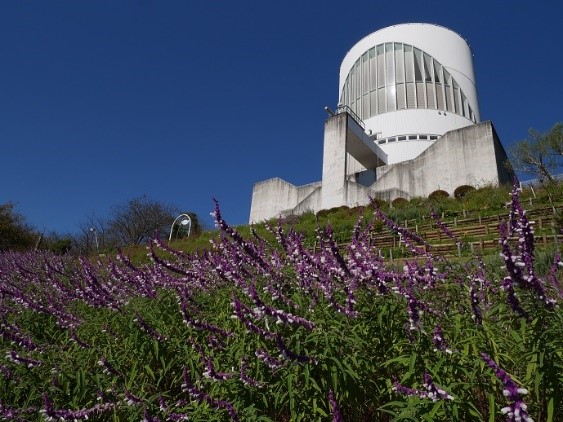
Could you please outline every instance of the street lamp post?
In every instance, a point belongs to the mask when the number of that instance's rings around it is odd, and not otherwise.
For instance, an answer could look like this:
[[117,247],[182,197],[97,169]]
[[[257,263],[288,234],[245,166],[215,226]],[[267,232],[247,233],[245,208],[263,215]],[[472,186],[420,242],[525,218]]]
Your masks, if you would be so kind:
[[90,230],[94,235],[95,243],[97,252],[99,255],[99,245],[98,241],[97,232],[95,228],[93,227],[91,227]]
[[178,222],[179,219],[179,225],[186,227],[187,231],[187,236],[189,237],[191,230],[192,221],[189,215],[187,214],[180,214],[173,222],[170,230],[169,241],[170,242],[172,238],[173,234],[174,225]]

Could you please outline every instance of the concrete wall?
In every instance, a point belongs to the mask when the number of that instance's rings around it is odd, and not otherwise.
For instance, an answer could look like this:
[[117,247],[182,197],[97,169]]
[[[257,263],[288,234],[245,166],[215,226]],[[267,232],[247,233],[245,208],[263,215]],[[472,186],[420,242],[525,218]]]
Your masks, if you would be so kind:
[[307,212],[317,212],[322,209],[321,206],[321,182],[317,182],[317,183],[306,186],[316,185],[314,190],[301,200],[299,202],[293,209],[289,209],[283,212],[281,216],[294,215],[299,215],[303,214]]
[[475,188],[509,182],[511,178],[509,172],[504,169],[504,163],[507,158],[506,154],[490,121],[448,132],[440,139],[415,159],[391,165],[381,167],[377,169],[377,181],[370,187],[377,191],[388,191],[395,188],[405,192],[410,197],[420,196],[425,197],[437,190],[447,191],[452,197],[456,188],[463,185],[469,185]]
[[350,207],[368,204],[371,196],[387,200],[399,198],[426,197],[437,190],[447,191],[452,197],[458,187],[467,185],[477,188],[485,186],[512,182],[514,175],[505,168],[507,156],[490,121],[448,132],[415,159],[395,164],[381,166],[376,169],[377,179],[371,186],[366,187],[351,181],[347,175],[347,144],[349,136],[356,136],[348,129],[349,123],[346,112],[327,119],[325,127],[325,135],[322,182],[317,182],[302,186],[296,186],[279,178],[275,178],[254,184],[250,217],[250,223],[259,222],[271,218],[327,209],[346,205]]
[[[320,191],[321,183],[317,182],[301,186],[296,186],[279,178],[274,178],[254,184],[253,189],[249,223],[254,223],[281,216],[293,213],[293,211],[302,201],[304,203],[301,208],[310,206],[314,212],[320,209]],[[317,195],[311,195],[316,191]]]
[[321,198],[322,209],[328,209],[343,205],[343,201],[346,196],[346,167],[347,162],[346,157],[347,152],[346,143],[348,120],[348,113],[341,113],[328,119],[325,123],[323,151],[322,190]]

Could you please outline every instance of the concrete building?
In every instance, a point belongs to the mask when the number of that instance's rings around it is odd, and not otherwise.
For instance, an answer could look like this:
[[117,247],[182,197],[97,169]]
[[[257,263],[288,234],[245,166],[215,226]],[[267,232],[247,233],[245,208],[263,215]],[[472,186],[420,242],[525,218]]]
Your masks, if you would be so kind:
[[277,178],[254,184],[250,217],[251,223],[275,217],[343,206],[367,205],[371,196],[390,200],[429,195],[439,190],[453,196],[461,188],[510,183],[513,176],[505,168],[506,154],[491,122],[481,122],[473,66],[472,53],[468,44],[460,35],[442,26],[415,23],[391,26],[372,33],[355,44],[345,56],[340,69],[339,104],[335,112],[327,109],[330,115],[325,124],[323,158],[322,181],[302,186],[296,186]]

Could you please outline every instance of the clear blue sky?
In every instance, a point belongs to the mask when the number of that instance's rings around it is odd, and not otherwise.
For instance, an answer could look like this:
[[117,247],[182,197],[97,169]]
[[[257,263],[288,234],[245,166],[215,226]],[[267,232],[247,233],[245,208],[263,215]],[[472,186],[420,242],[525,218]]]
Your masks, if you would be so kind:
[[142,0],[3,0],[0,4],[0,203],[15,201],[17,210],[38,230],[73,232],[89,215],[106,216],[112,206],[142,195],[195,212],[209,225],[213,195],[220,201],[225,218],[233,224],[247,223],[253,183],[276,176],[298,185],[321,180],[324,105],[334,107],[338,99],[338,74],[341,60],[354,43],[369,33],[389,25],[408,22],[434,23],[449,27],[467,39],[473,51],[482,120],[492,120],[505,147],[526,136],[530,127],[544,131],[563,119],[563,54],[563,2],[553,1],[404,1],[260,0],[170,1]]

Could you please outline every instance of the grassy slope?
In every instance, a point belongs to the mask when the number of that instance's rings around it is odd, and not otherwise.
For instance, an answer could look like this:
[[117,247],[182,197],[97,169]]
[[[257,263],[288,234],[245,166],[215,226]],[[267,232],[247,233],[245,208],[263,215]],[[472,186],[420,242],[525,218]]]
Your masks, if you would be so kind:
[[[408,201],[393,204],[382,201],[377,203],[382,211],[398,224],[412,228],[429,224],[431,220],[430,213],[433,209],[443,222],[451,226],[454,221],[472,217],[498,216],[502,221],[508,213],[507,204],[510,200],[510,186],[487,187],[469,192],[463,199],[449,198],[430,199],[426,198],[414,198]],[[365,207],[349,208],[345,206],[315,213],[310,212],[299,216],[289,216],[282,221],[289,225],[305,237],[304,244],[312,248],[315,244],[317,227],[324,228],[329,224],[332,228],[334,239],[342,245],[350,240],[353,229],[361,214],[365,223],[373,220],[373,206]],[[525,188],[519,198],[527,210],[563,206],[563,184],[549,187]],[[217,239],[219,231],[209,230],[194,238],[183,239],[172,242],[171,247],[186,252],[195,252],[210,249],[212,239]],[[125,252],[137,263],[148,263],[147,248],[142,246],[128,248]],[[561,229],[561,216],[556,215],[554,223],[541,229],[536,228],[536,234],[554,235]],[[268,238],[270,235],[265,225],[275,226],[277,222],[276,218],[252,227],[261,236]],[[381,221],[375,221],[372,230],[373,236],[390,234]],[[498,233],[493,233],[489,236],[475,236],[462,239],[466,241],[490,240],[498,237]],[[243,225],[235,228],[244,236],[251,236],[251,226]],[[396,247],[393,251],[393,256],[398,257],[404,253]]]

